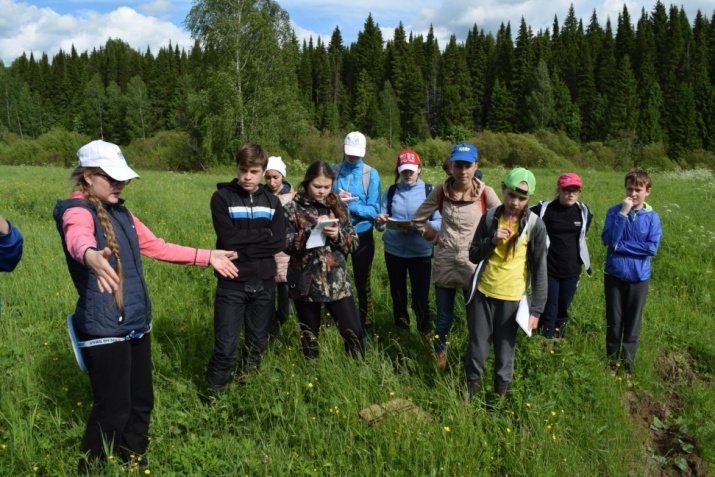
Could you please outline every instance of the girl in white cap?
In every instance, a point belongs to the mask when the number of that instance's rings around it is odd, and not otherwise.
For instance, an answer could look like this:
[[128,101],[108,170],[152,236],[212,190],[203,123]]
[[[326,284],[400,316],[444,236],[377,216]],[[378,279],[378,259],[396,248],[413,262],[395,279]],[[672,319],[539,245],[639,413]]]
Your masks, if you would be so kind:
[[353,131],[346,136],[344,142],[344,160],[333,167],[336,177],[332,188],[348,206],[353,227],[358,237],[359,244],[357,249],[351,253],[354,282],[358,297],[358,307],[361,321],[367,338],[372,324],[373,306],[371,288],[371,272],[375,251],[373,232],[374,221],[380,212],[381,187],[378,171],[365,163],[364,159],[366,152],[366,137],[361,132]]
[[[290,257],[283,252],[279,252],[275,257],[277,267],[277,271],[275,279],[276,284],[277,310],[275,310],[275,321],[271,334],[278,339],[282,339],[281,327],[286,321],[291,312],[292,306],[286,277],[287,273],[288,264]],[[270,156],[268,160],[266,171],[264,175],[267,187],[278,197],[283,206],[292,200],[295,195],[295,191],[290,183],[286,181],[287,168],[285,164],[280,156]]]
[[146,466],[143,456],[149,443],[148,433],[150,416],[154,403],[151,355],[151,308],[140,255],[183,265],[213,266],[222,276],[233,277],[238,272],[231,260],[236,252],[190,248],[167,243],[157,237],[125,207],[120,195],[130,180],[139,177],[127,164],[118,146],[102,141],[94,141],[79,149],[79,166],[72,172],[70,180],[77,188],[67,200],[59,200],[53,214],[62,243],[70,273],[79,295],[75,311],[70,322],[79,341],[80,352],[89,374],[93,395],[93,403],[81,449],[87,456],[80,461],[80,471],[88,472],[93,461],[106,459],[105,446],[113,453],[118,452],[122,459]]

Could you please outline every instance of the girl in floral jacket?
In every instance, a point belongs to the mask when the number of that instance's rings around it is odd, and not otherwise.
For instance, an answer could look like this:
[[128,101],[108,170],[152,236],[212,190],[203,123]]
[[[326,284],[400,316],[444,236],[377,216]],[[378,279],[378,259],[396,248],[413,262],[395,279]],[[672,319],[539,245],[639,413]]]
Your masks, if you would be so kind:
[[[288,271],[288,282],[295,305],[301,330],[301,341],[304,354],[307,358],[318,358],[318,340],[322,303],[336,321],[348,353],[355,357],[363,355],[362,337],[363,333],[359,316],[356,309],[346,265],[346,256],[358,248],[357,235],[353,229],[347,206],[332,190],[334,178],[332,168],[322,160],[310,165],[294,199],[284,206],[286,225],[286,253],[291,256]],[[329,219],[339,219],[336,224],[324,228],[322,232],[325,236],[325,245],[307,249],[306,244],[317,223]]]

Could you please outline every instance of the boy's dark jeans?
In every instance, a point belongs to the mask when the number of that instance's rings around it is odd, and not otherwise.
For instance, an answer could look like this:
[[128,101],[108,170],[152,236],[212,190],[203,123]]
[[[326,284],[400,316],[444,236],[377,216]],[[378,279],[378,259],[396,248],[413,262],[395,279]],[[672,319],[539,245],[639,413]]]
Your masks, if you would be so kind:
[[604,274],[604,288],[606,303],[607,331],[606,338],[606,351],[608,363],[613,366],[620,361],[624,361],[628,372],[633,370],[637,349],[642,315],[645,305],[649,287],[649,280],[638,282],[627,282],[613,276]]
[[241,333],[245,323],[245,332],[241,363],[239,373],[246,374],[260,367],[261,355],[266,347],[274,312],[274,286],[265,287],[262,281],[250,281],[245,283],[244,291],[217,288],[214,313],[214,326],[215,346],[206,374],[206,383],[213,389],[222,390],[228,382],[231,370],[238,354],[237,349]]

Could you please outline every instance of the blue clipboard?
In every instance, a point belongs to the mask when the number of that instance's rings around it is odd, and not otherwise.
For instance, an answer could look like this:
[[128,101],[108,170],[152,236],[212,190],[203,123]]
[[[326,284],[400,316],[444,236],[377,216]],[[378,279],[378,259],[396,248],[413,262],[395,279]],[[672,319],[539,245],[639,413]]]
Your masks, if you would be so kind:
[[79,346],[79,342],[76,331],[74,325],[74,312],[67,317],[67,325],[68,331],[71,341],[73,351],[78,365],[82,371],[86,372],[87,368],[83,358],[82,352]]

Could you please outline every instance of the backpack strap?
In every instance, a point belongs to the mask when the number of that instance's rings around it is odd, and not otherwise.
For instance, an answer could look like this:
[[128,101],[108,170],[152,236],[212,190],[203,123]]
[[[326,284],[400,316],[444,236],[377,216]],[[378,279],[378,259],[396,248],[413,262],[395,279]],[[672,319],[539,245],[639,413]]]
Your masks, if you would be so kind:
[[394,198],[394,196],[396,192],[396,184],[393,184],[388,188],[387,193],[387,206],[386,211],[387,215],[391,217],[392,215],[392,202]]
[[370,180],[370,176],[372,168],[363,161],[362,179],[364,191],[367,198],[367,196]]
[[[425,199],[429,196],[434,188],[433,184],[425,183]],[[430,215],[429,220],[434,220],[434,212]]]

